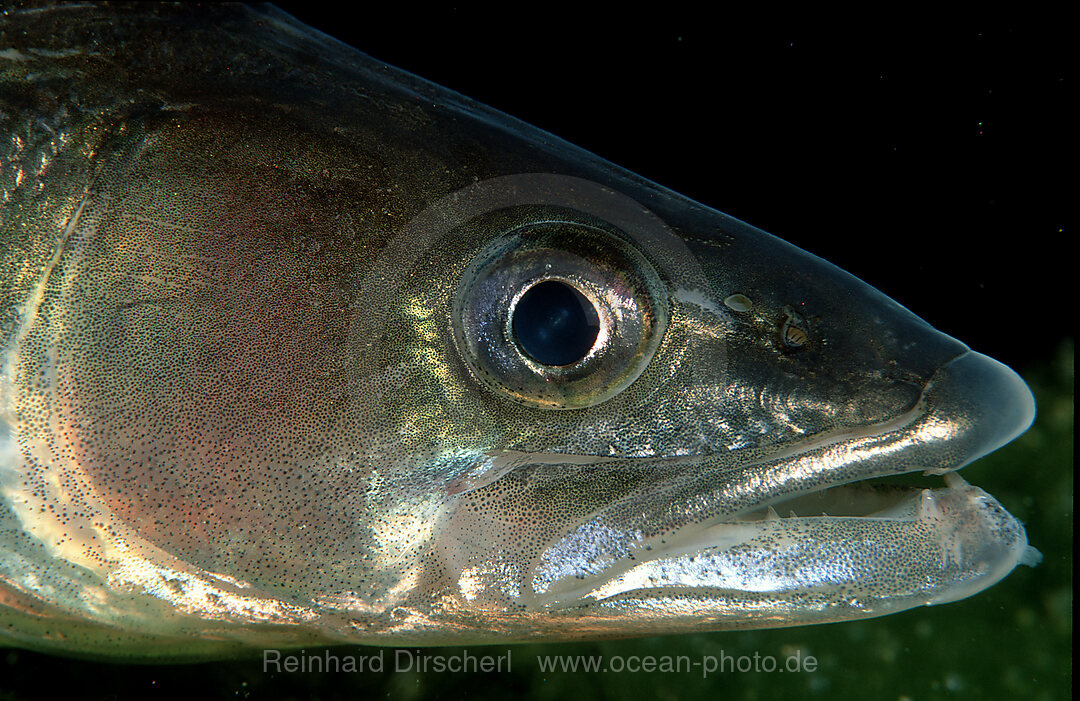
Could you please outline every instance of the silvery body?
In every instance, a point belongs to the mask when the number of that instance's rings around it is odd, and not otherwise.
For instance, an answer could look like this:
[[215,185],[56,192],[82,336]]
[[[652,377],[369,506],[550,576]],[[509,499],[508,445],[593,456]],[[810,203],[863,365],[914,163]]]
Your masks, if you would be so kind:
[[[0,642],[59,652],[174,657],[226,655],[245,649],[354,642],[410,645],[590,638],[841,621],[964,598],[1037,559],[1020,525],[996,500],[954,472],[1023,432],[1035,413],[1030,391],[1011,370],[934,329],[883,294],[823,260],[450,91],[380,63],[271,9],[72,6],[7,13],[0,26],[0,506]],[[556,288],[575,294],[595,326],[585,346],[552,363],[530,345],[527,292]],[[943,474],[925,487],[880,486],[866,480],[912,472]]]

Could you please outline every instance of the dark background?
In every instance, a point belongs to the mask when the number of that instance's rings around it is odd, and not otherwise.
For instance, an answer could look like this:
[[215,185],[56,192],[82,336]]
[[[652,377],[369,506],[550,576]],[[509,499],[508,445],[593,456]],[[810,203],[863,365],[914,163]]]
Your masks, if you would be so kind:
[[[628,11],[614,13],[487,11],[357,5],[355,11],[286,2],[286,11],[373,56],[473,97],[820,255],[875,285],[939,328],[1024,372],[1040,397],[1040,423],[1019,441],[981,462],[972,476],[1026,522],[1031,539],[1048,557],[1038,569],[1020,568],[1004,582],[968,601],[857,623],[785,630],[653,638],[630,642],[515,648],[515,675],[265,675],[256,661],[182,666],[104,665],[18,651],[0,651],[0,701],[69,694],[74,698],[485,698],[644,697],[766,698],[771,696],[960,698],[1058,698],[1068,691],[1071,674],[1072,350],[1062,344],[1075,327],[1073,228],[1065,222],[1065,170],[1073,171],[1073,112],[1066,128],[1066,42],[1062,18],[970,18],[949,24],[934,16],[789,16],[769,7],[757,17]],[[530,659],[534,652],[619,654],[776,653],[792,647],[814,651],[823,661],[821,674],[803,679],[746,675],[701,679],[677,676],[540,674]]]
[[1065,42],[1053,20],[973,18],[951,25],[929,16],[860,17],[811,15],[749,18],[659,11],[498,13],[489,11],[403,7],[398,14],[346,14],[311,4],[285,3],[287,12],[377,58],[453,89],[549,131],[666,186],[799,245],[870,282],[936,326],[982,351],[1020,368],[1045,359],[1073,327],[1071,229],[1065,222],[1066,109]]

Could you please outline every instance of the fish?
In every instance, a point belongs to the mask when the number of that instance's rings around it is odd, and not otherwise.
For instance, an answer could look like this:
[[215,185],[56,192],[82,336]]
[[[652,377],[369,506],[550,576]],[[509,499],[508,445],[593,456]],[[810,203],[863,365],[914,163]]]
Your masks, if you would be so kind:
[[[813,255],[474,101],[377,61],[271,8],[59,5],[8,11],[0,22],[0,416],[0,643],[62,654],[177,660],[229,656],[251,650],[341,644],[426,645],[586,639],[789,626],[860,619],[970,597],[1038,558],[1018,520],[956,471],[1019,436],[1035,417],[1033,396],[1015,372],[946,335],[864,282]],[[884,479],[918,472],[940,475],[945,485],[904,484]]]

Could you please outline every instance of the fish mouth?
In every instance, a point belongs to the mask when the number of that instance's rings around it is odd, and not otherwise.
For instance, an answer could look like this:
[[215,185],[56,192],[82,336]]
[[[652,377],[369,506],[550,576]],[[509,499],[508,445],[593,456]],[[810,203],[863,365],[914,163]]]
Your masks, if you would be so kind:
[[[667,507],[665,527],[649,527],[650,519],[627,518],[640,507],[599,513],[543,551],[522,600],[529,608],[601,607],[609,612],[653,610],[719,625],[738,620],[738,627],[792,625],[879,615],[908,608],[959,600],[993,585],[1019,564],[1035,564],[1042,557],[1029,545],[1022,525],[991,496],[963,479],[954,471],[1008,443],[1030,426],[1036,409],[1029,388],[1011,369],[984,355],[969,350],[942,366],[928,381],[916,406],[899,418],[875,426],[817,439],[724,474],[703,474],[683,485],[676,507]],[[943,488],[881,484],[879,478],[917,472],[945,476]]]

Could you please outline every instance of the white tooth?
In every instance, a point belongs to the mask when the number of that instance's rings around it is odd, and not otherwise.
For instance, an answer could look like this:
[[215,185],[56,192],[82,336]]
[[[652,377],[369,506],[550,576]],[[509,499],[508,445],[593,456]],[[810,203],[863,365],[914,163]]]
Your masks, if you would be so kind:
[[767,508],[766,520],[770,521],[779,520],[780,518],[778,514],[770,504]]
[[958,472],[952,471],[954,472],[949,472],[944,475],[944,481],[949,488],[958,489],[971,486]]
[[920,520],[939,520],[942,516],[942,511],[929,488],[921,491],[919,507],[919,516]]

